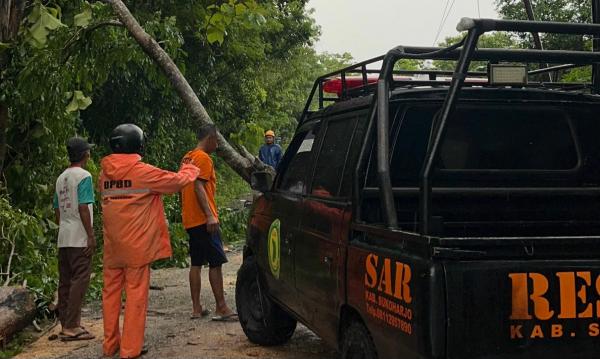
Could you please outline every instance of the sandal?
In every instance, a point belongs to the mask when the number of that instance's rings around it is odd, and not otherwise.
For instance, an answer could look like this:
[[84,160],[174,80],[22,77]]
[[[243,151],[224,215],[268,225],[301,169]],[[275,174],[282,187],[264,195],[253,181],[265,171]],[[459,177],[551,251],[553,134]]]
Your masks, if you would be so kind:
[[205,309],[200,313],[193,313],[190,317],[190,319],[199,319],[203,318],[207,316],[211,313],[209,309]]
[[61,341],[65,342],[72,341],[91,340],[96,338],[94,335],[86,331],[81,332],[74,335],[64,335],[60,337]]
[[214,317],[211,318],[212,321],[225,322],[237,322],[238,320],[238,314],[236,313],[230,313],[232,314],[214,316]]

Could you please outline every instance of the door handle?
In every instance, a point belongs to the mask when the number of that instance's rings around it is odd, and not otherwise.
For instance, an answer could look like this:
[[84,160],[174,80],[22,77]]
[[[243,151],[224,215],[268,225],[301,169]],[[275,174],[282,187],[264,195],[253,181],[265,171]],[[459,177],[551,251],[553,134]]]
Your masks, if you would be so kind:
[[287,255],[290,256],[292,255],[292,249],[290,245],[290,234],[286,235],[284,239],[284,243],[287,249]]

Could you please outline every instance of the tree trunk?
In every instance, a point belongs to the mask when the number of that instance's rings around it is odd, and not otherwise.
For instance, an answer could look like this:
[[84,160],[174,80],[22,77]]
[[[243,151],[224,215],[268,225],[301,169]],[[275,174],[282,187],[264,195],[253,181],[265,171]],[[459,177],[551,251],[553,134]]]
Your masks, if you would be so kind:
[[[198,122],[199,125],[214,124],[204,107],[187,81],[170,57],[151,36],[147,34],[130,12],[124,3],[120,0],[104,0],[111,5],[118,17],[141,47],[145,53],[156,62],[168,78],[175,90],[182,100],[188,110]],[[264,164],[256,157],[245,151],[241,154],[232,147],[220,133],[218,135],[219,147],[217,154],[224,159],[227,164],[246,181],[250,183],[250,176],[253,171],[268,171],[272,172],[272,168]]]
[[[0,42],[5,43],[10,43],[14,41],[16,37],[22,20],[24,15],[25,0],[0,0]],[[4,168],[4,163],[6,154],[7,144],[6,132],[8,127],[9,119],[9,110],[7,104],[0,102],[0,179]],[[0,52],[0,82],[4,80],[2,78],[2,73],[10,61],[10,50],[8,51]]]
[[16,333],[24,328],[31,323],[35,316],[36,306],[32,295],[27,289],[20,287],[0,287],[0,343],[8,341]]

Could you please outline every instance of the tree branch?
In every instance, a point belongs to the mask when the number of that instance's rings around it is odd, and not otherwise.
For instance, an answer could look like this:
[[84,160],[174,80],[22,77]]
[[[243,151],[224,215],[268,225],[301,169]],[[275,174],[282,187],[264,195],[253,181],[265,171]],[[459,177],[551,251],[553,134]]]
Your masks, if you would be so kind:
[[[80,40],[83,34],[88,34],[100,28],[109,26],[124,27],[124,24],[119,21],[115,20],[109,20],[100,22],[87,27],[79,29],[66,43],[63,48],[63,51],[69,51],[70,47]],[[67,62],[71,54],[68,52],[63,61],[63,64]]]
[[14,240],[10,242],[12,246],[8,261],[6,272],[1,274],[5,274],[7,276],[3,286],[5,287],[9,285],[11,279],[12,279],[11,275],[11,271],[12,259],[14,255],[16,244]]
[[[117,16],[128,30],[131,35],[138,43],[146,54],[155,61],[169,80],[173,87],[192,116],[200,125],[214,124],[212,120],[196,94],[175,64],[169,56],[151,36],[147,34],[130,12],[124,3],[120,0],[103,0],[112,7]],[[261,162],[256,163],[241,155],[234,149],[220,133],[218,133],[218,141],[219,147],[217,154],[224,159],[227,164],[246,181],[250,183],[250,176],[252,172],[266,170],[266,165]]]

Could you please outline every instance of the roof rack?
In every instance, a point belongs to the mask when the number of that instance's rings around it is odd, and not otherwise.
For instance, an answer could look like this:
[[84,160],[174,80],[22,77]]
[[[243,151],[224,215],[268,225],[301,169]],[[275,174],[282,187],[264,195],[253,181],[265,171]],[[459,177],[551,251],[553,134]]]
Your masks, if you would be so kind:
[[[338,101],[367,94],[374,94],[374,99],[370,114],[368,133],[376,132],[377,164],[377,171],[382,208],[386,224],[391,229],[397,229],[397,219],[390,176],[389,151],[389,112],[390,90],[402,86],[415,86],[415,81],[394,81],[394,74],[428,74],[429,81],[418,82],[422,86],[445,86],[448,90],[439,115],[433,120],[431,140],[428,146],[421,174],[419,215],[421,233],[428,236],[431,232],[431,176],[433,164],[450,117],[454,110],[462,87],[471,85],[464,81],[470,76],[483,76],[467,71],[472,61],[502,62],[550,63],[559,65],[528,72],[529,76],[581,66],[600,65],[600,52],[572,51],[503,49],[476,49],[477,43],[481,35],[490,31],[533,32],[591,35],[600,36],[600,25],[529,21],[517,21],[463,18],[457,26],[458,31],[468,31],[467,35],[458,43],[446,48],[416,47],[397,47],[391,50],[385,55],[368,60],[320,77],[316,80],[301,119],[300,124],[308,118],[314,97],[318,92],[319,109],[324,108],[324,103]],[[448,76],[448,72],[432,70],[406,71],[394,71],[395,65],[401,59],[453,60],[457,62],[455,70],[451,74],[451,81],[442,82],[438,81],[438,76]],[[359,164],[355,171],[354,188],[355,204],[354,211],[356,218],[360,221],[360,204],[361,189],[359,179],[364,172],[371,143],[368,139],[362,147],[359,157]],[[324,83],[334,77],[341,78],[341,89],[339,98],[325,97],[323,89]],[[574,86],[579,90],[590,89],[592,94],[600,94],[600,84],[568,84],[554,83],[553,86],[564,91],[572,90]],[[350,74],[359,74],[362,79],[362,87],[348,88],[347,79]],[[382,61],[380,70],[370,70],[367,66]],[[368,75],[374,73],[378,75],[376,84],[369,83]],[[538,82],[538,86],[544,86],[548,83]]]
[[[327,103],[333,103],[371,94],[375,92],[372,79],[369,75],[381,75],[383,69],[372,69],[367,66],[381,62],[387,56],[394,55],[400,58],[438,60],[458,60],[460,56],[460,49],[429,47],[406,47],[400,46],[393,49],[385,56],[381,56],[364,61],[321,76],[316,80],[304,109],[305,114],[309,114],[315,97],[318,96],[318,109],[323,109]],[[487,61],[493,63],[501,62],[554,63],[559,65],[528,71],[528,75],[531,76],[560,71],[600,63],[600,53],[579,51],[558,50],[493,49],[475,49],[472,55],[471,61]],[[415,77],[419,75],[426,75],[429,80],[418,80],[392,81],[392,88],[422,86],[449,86],[450,82],[435,82],[440,77],[452,76],[455,72],[434,69],[428,70],[418,69],[420,70],[393,70],[391,75],[406,75]],[[341,88],[337,97],[328,97],[325,90],[327,82],[336,81],[341,82]],[[553,88],[570,91],[574,84],[557,82],[552,84]],[[478,78],[487,78],[488,72],[467,72],[467,77]],[[540,81],[528,82],[533,86],[547,87],[549,83]],[[592,82],[588,83],[578,83],[579,88],[592,89]],[[479,82],[470,84],[467,81],[466,86],[495,86],[490,84],[483,84]],[[357,78],[363,82],[359,85],[349,83],[350,78],[355,82]]]

